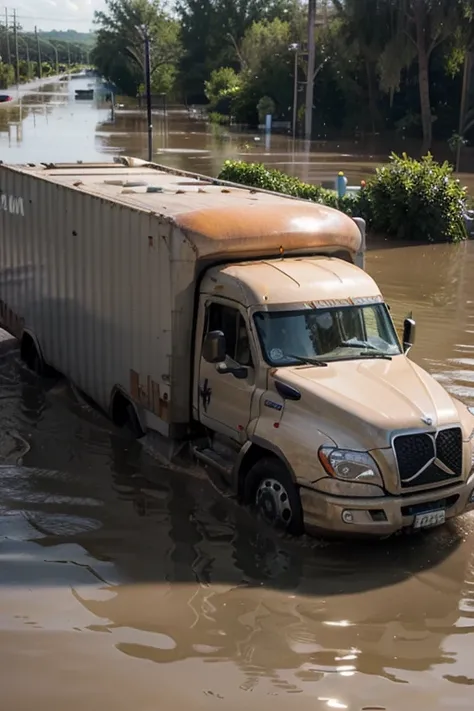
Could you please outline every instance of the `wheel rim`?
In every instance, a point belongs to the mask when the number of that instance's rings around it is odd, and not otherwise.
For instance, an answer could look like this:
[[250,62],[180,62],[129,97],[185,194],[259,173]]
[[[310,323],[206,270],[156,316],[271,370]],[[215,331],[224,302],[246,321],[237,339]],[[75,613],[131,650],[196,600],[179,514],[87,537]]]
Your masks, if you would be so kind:
[[288,494],[284,486],[277,480],[270,478],[265,478],[259,485],[256,495],[256,504],[257,508],[268,522],[275,526],[287,528],[293,518],[293,514]]

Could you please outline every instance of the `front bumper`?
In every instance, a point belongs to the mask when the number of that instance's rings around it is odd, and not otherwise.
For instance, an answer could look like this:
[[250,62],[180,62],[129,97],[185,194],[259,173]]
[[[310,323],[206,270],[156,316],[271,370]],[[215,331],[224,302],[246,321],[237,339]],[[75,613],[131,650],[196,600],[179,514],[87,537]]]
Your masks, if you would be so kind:
[[[306,487],[300,487],[300,493],[306,532],[313,533],[367,535],[377,537],[389,535],[413,527],[416,515],[438,509],[445,509],[447,521],[474,509],[474,501],[469,502],[474,490],[474,474],[471,474],[469,480],[450,487],[404,496],[388,496],[377,498],[349,498],[330,496]],[[345,522],[343,514],[348,511],[352,513],[352,522]]]

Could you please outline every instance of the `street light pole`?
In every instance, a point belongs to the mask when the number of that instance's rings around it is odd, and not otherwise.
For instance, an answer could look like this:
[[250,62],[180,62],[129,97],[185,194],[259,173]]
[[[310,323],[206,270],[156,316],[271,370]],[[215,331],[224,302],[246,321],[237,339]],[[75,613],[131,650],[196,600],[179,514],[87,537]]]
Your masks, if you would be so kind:
[[148,134],[148,161],[152,163],[153,155],[153,132],[152,113],[151,90],[151,70],[150,47],[150,41],[148,31],[146,28],[145,33],[145,82],[146,90],[147,112]]
[[56,75],[60,74],[59,73],[59,63],[58,50],[56,46],[51,43],[55,53],[56,65]]
[[460,168],[461,154],[461,149],[464,138],[464,128],[467,98],[470,75],[471,70],[472,56],[468,48],[465,58],[463,80],[461,98],[460,114],[459,121],[458,140],[456,148],[456,158],[455,171],[459,172]]
[[39,37],[37,28],[35,25],[35,35],[37,43],[38,66],[38,75],[39,79],[42,79],[42,65],[41,50]]
[[49,46],[53,49],[55,57],[55,67],[56,75],[59,74],[59,64],[58,51],[55,45],[51,42],[47,40],[41,39],[40,42]]
[[295,43],[290,46],[290,50],[294,52],[294,75],[293,98],[293,112],[292,131],[293,141],[296,137],[297,121],[297,114],[298,92],[298,62],[300,45]]
[[29,48],[27,40],[20,36],[17,38],[22,41],[25,46],[26,50],[27,73],[27,80],[29,81],[31,77],[30,76],[30,57]]
[[311,140],[312,133],[313,115],[314,76],[315,72],[315,34],[316,12],[316,0],[308,0],[308,54],[307,73],[306,96],[305,119],[305,138],[307,141]]

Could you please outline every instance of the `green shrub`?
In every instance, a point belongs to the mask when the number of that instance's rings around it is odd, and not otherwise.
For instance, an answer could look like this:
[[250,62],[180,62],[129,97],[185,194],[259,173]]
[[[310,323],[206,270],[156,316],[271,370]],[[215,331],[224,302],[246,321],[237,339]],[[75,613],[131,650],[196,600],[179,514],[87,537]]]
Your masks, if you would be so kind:
[[238,92],[240,88],[240,80],[235,70],[229,67],[221,67],[211,73],[210,79],[205,82],[205,94],[212,108],[215,108],[219,102],[224,98],[232,99]]
[[334,208],[339,209],[347,214],[355,216],[359,215],[358,205],[359,199],[358,195],[346,195],[343,199],[338,198],[336,192],[322,188],[321,186],[304,183],[297,178],[267,167],[262,164],[228,160],[224,165],[219,175],[220,179],[248,186],[281,193],[305,199]]
[[0,89],[5,89],[13,85],[15,81],[15,72],[13,66],[9,64],[2,63],[0,57]]
[[338,209],[351,216],[359,216],[365,219],[368,227],[372,232],[402,240],[421,242],[459,242],[467,237],[464,215],[468,200],[466,190],[452,176],[453,168],[447,163],[437,164],[430,154],[418,162],[404,154],[400,156],[392,154],[387,165],[376,170],[376,174],[368,180],[366,185],[360,192],[339,198],[336,192],[302,182],[297,178],[259,164],[240,161],[226,161],[218,178],[240,184],[290,195]]
[[228,125],[230,122],[230,116],[222,114],[215,111],[208,114],[208,119],[210,123],[221,125]]
[[453,169],[448,162],[441,164],[434,161],[430,153],[419,162],[404,154],[400,156],[392,154],[388,165],[377,169],[375,176],[368,181],[367,186],[361,195],[361,210],[370,227],[374,232],[404,240],[425,242],[460,241],[467,237],[463,214],[466,207],[467,195],[466,190],[452,176]]

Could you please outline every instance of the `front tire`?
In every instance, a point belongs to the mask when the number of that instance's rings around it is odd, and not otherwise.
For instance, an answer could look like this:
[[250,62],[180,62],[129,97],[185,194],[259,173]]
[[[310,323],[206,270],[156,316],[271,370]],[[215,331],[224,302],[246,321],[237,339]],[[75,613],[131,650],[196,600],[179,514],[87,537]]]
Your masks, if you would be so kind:
[[274,528],[285,531],[293,535],[298,536],[304,533],[303,513],[298,489],[283,462],[275,457],[264,457],[253,466],[246,477],[244,492],[245,502],[253,508]]

